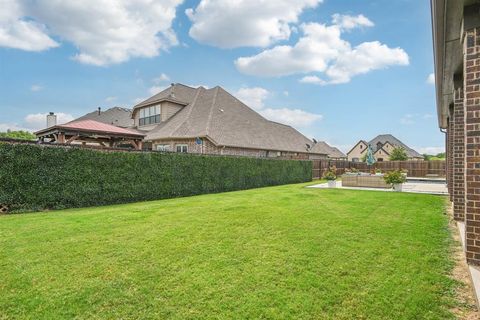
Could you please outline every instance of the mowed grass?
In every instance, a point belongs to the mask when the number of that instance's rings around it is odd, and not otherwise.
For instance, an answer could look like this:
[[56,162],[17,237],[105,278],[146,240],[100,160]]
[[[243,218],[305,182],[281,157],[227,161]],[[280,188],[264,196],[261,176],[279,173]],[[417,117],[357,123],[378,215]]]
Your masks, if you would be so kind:
[[448,311],[457,303],[452,295],[457,283],[448,277],[453,264],[450,257],[452,243],[444,210],[445,199],[436,196],[362,191],[308,189],[300,184],[150,202],[0,217],[0,319],[7,319],[271,319],[447,319],[453,317]]

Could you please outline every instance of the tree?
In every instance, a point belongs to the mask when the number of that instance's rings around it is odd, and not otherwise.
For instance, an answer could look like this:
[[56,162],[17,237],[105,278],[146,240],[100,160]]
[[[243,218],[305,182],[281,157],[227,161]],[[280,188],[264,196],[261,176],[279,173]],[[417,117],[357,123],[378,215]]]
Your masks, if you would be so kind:
[[36,136],[33,134],[27,131],[21,131],[23,130],[17,131],[6,130],[8,131],[6,132],[0,132],[0,138],[8,138],[26,140],[36,140]]
[[446,155],[445,157],[445,152],[441,152],[443,153],[439,153],[435,156],[440,159],[445,159]]
[[397,147],[393,149],[390,155],[389,161],[404,161],[408,159],[408,156],[404,148],[398,147]]

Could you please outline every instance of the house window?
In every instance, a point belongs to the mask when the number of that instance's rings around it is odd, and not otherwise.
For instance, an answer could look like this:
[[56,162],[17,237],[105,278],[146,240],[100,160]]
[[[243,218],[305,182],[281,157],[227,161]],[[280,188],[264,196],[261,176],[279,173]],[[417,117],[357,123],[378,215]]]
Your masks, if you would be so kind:
[[360,159],[355,157],[356,158],[352,158],[352,161],[355,162],[359,162]]
[[159,151],[170,151],[170,145],[166,144],[159,144],[161,145],[156,145],[156,150]]
[[186,144],[177,144],[176,147],[176,152],[185,153],[189,152],[188,151],[188,145]]
[[363,149],[363,145],[360,145],[360,149]]
[[139,126],[149,125],[152,124],[160,123],[160,105],[157,105],[148,107],[139,110]]

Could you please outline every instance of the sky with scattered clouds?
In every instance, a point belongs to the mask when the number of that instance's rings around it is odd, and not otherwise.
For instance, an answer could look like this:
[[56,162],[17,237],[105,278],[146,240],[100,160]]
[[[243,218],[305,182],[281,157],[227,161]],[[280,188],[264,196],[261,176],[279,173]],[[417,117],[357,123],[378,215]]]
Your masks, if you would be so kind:
[[51,0],[3,0],[0,16],[0,131],[11,129],[35,130],[44,126],[46,112],[55,111],[59,116],[59,121],[68,121],[100,107],[105,108],[115,106],[130,107],[167,87],[172,82],[209,87],[222,86],[268,119],[292,125],[309,137],[326,141],[346,151],[360,139],[372,139],[376,134],[391,133],[421,152],[435,153],[443,150],[444,138],[436,123],[430,12],[428,1],[400,0],[387,3],[383,0],[144,0],[91,0],[73,1]]

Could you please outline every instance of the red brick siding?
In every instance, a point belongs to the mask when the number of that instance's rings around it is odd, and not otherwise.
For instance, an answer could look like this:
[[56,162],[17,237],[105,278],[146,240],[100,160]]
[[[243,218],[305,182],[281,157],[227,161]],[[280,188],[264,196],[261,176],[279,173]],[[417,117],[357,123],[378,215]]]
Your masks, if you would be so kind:
[[465,134],[464,129],[464,109],[463,88],[455,89],[454,98],[453,121],[453,152],[452,156],[453,160],[453,178],[452,182],[453,188],[453,205],[454,219],[458,221],[464,221],[465,215],[465,201],[464,168],[465,164],[464,139]]
[[464,45],[464,86],[465,94],[464,98],[465,112],[465,189],[466,200],[465,204],[466,212],[465,218],[466,232],[466,251],[467,261],[471,264],[480,265],[480,28],[474,28],[465,32]]

